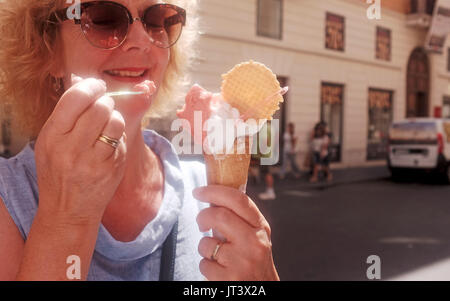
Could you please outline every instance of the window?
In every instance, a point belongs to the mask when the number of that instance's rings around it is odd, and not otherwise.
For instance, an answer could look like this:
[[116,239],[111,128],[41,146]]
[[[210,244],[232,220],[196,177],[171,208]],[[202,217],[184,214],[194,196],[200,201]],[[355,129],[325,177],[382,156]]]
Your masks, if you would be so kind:
[[419,12],[419,5],[418,0],[411,0],[410,3],[410,11],[413,15],[414,14]]
[[380,27],[377,27],[376,40],[376,58],[382,60],[390,61],[391,59],[391,30]]
[[387,152],[389,128],[392,121],[392,101],[393,91],[375,89],[369,88],[369,118],[368,135],[367,158],[369,160],[386,159]]
[[257,35],[271,38],[276,39],[282,39],[282,32],[283,14],[282,16],[283,0],[258,0],[257,17]]
[[433,15],[435,4],[436,6],[436,0],[410,0],[410,13],[413,14],[424,14]]
[[330,13],[326,13],[326,24],[325,29],[326,27],[325,40],[325,47],[332,50],[343,51],[345,50],[345,18],[341,16]]
[[430,15],[433,15],[434,11],[435,3],[436,5],[436,0],[427,0],[426,3],[426,13]]
[[450,48],[448,48],[447,51],[447,71],[450,72]]
[[344,91],[344,85],[331,83],[327,83],[323,82],[321,88],[321,121],[323,121],[327,124],[331,140],[329,148],[329,154],[331,162],[337,162],[341,161],[342,137],[343,113]]
[[442,114],[442,118],[450,118],[450,96],[445,95],[443,99]]

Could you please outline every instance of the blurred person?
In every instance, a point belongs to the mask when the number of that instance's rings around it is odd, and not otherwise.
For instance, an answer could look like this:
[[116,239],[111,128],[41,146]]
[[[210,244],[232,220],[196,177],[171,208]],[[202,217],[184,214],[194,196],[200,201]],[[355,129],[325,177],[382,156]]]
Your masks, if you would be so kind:
[[[258,142],[257,149],[258,151],[256,156],[259,161],[259,165],[260,175],[264,178],[265,188],[265,192],[259,194],[258,197],[262,200],[275,200],[276,196],[274,186],[274,180],[272,172],[269,165],[264,164],[261,161],[262,158],[271,158],[279,156],[276,152],[279,147],[279,137],[276,133],[272,133],[271,128],[272,130],[270,121],[268,121],[258,134]],[[259,148],[259,141],[261,140],[265,141],[264,145],[267,145],[268,149],[264,151],[264,155]],[[272,146],[272,135],[276,135],[273,140],[274,144]]]
[[298,166],[296,159],[296,153],[295,149],[296,149],[297,138],[295,135],[295,127],[294,123],[290,122],[286,131],[283,136],[284,145],[283,156],[283,161],[279,176],[282,179],[284,179],[288,168],[290,167],[295,178],[300,178],[300,169]]
[[322,124],[324,128],[325,134],[327,137],[328,138],[326,152],[327,153],[326,157],[324,161],[324,171],[327,176],[327,181],[329,182],[333,180],[333,176],[331,171],[330,162],[331,162],[330,157],[330,147],[332,139],[332,135],[331,131],[330,131],[327,123],[323,121],[322,120]]
[[310,183],[316,183],[318,180],[319,172],[323,169],[327,177],[328,182],[332,180],[332,175],[329,166],[329,148],[330,140],[329,136],[327,132],[327,128],[325,123],[321,122],[322,123],[317,124],[314,130],[314,134],[313,138],[311,142],[311,147],[313,162],[313,173],[310,179]]
[[[31,139],[24,149],[11,160],[0,159],[0,280],[66,280],[67,261],[72,254],[78,256],[81,264],[80,280],[203,280],[205,276],[209,280],[280,280],[273,262],[269,225],[252,200],[241,191],[221,186],[207,186],[204,164],[180,161],[171,143],[155,132],[143,129],[148,123],[148,116],[162,115],[175,109],[175,93],[179,92],[186,68],[194,52],[193,45],[197,31],[194,26],[196,2],[192,0],[174,0],[167,4],[152,0],[81,1],[81,20],[68,19],[66,0],[3,0],[0,4],[0,65],[2,76],[1,97],[10,101],[17,120]],[[125,90],[144,93],[140,95],[113,98],[106,96],[106,92]],[[211,228],[226,236],[225,243],[209,236]],[[204,203],[217,205],[209,207]]]

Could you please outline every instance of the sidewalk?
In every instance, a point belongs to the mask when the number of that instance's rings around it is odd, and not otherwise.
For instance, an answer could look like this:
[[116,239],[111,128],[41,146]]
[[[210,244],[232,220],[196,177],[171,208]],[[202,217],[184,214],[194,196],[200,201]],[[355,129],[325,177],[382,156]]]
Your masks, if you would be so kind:
[[[290,186],[295,185],[296,188],[301,189],[313,189],[318,187],[342,185],[358,183],[359,182],[374,181],[390,177],[390,173],[386,166],[373,166],[369,167],[358,167],[352,168],[332,169],[333,179],[329,184],[324,178],[321,182],[315,183],[309,183],[310,174],[306,172],[303,173],[299,179],[295,179],[292,175],[288,175],[285,179],[281,180],[276,173],[274,173],[275,183],[275,187],[279,188],[283,186]],[[249,186],[258,187],[264,186],[262,178],[258,184],[257,184],[249,178]]]
[[390,172],[386,166],[375,166],[371,167],[367,167],[349,168],[332,170],[333,176],[333,184],[347,184],[368,181],[373,181],[381,179],[390,177]]

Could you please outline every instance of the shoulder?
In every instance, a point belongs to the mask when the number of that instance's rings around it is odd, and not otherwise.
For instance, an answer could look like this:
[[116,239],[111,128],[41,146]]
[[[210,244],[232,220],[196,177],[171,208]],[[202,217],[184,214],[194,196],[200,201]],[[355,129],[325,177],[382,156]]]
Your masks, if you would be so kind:
[[35,172],[34,153],[28,144],[18,155],[8,159],[0,158],[0,197],[9,214],[20,231],[24,239],[26,237],[30,227],[37,208],[38,196],[37,182]]

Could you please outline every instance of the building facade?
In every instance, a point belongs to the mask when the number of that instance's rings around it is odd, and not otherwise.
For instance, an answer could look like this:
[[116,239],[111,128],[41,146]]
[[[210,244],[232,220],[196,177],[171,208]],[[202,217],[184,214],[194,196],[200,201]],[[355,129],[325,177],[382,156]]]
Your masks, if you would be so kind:
[[[291,88],[278,115],[282,130],[288,122],[294,122],[299,140],[299,160],[303,159],[309,148],[309,137],[314,126],[319,120],[327,121],[332,135],[331,155],[334,162],[341,166],[356,166],[382,162],[386,150],[387,130],[391,122],[405,117],[442,115],[450,116],[450,45],[447,40],[442,54],[428,53],[423,48],[428,33],[436,0],[381,0],[381,19],[369,19],[368,14],[369,4],[363,0],[199,0],[200,8],[199,24],[201,33],[198,48],[198,58],[192,69],[193,81],[212,91],[220,91],[221,75],[238,63],[252,59],[266,64],[278,75],[281,83]],[[20,151],[27,139],[18,134],[6,108],[1,108],[0,113],[0,155],[5,146],[12,155]]]
[[369,19],[367,12],[370,6],[365,0],[200,0],[201,12],[200,23],[201,35],[198,61],[192,71],[194,80],[208,89],[218,91],[220,87],[221,75],[239,62],[251,59],[262,62],[271,68],[290,89],[280,115],[282,124],[294,121],[300,141],[299,150],[301,161],[309,147],[309,139],[313,126],[320,120],[326,121],[332,133],[332,157],[340,166],[351,166],[371,164],[385,157],[388,127],[391,122],[407,117],[432,116],[437,112],[450,113],[450,76],[448,60],[449,51],[439,54],[427,53],[423,48],[430,24],[416,24],[413,13],[431,18],[435,1],[422,0],[412,1],[407,0],[381,1],[381,19]]

